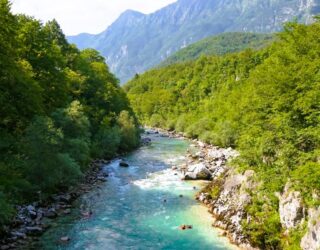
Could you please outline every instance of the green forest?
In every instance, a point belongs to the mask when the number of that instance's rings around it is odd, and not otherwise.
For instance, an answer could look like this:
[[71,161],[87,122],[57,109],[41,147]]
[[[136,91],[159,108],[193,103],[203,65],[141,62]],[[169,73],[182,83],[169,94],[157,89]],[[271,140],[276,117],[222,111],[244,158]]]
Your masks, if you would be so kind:
[[231,32],[229,33],[224,33],[207,38],[204,39],[190,45],[182,49],[170,56],[163,62],[160,65],[161,67],[173,64],[194,60],[198,58],[202,55],[222,55],[233,52],[238,52],[249,48],[254,49],[260,49],[266,46],[271,43],[274,39],[274,34],[252,33]]
[[250,49],[237,53],[218,56],[202,56],[195,61],[180,63],[152,70],[137,76],[125,86],[133,108],[141,123],[156,127],[179,131],[191,138],[197,138],[209,143],[223,147],[234,147],[241,152],[241,157],[231,164],[240,172],[250,169],[255,171],[257,180],[260,184],[257,190],[252,191],[253,200],[246,209],[251,219],[250,223],[243,221],[242,225],[252,244],[263,249],[300,249],[299,244],[304,228],[285,236],[282,231],[278,212],[279,201],[275,192],[281,192],[290,179],[293,189],[302,192],[305,207],[312,207],[320,204],[320,82],[320,23],[318,18],[313,25],[305,25],[294,22],[286,24],[273,43],[258,51]]
[[77,184],[85,172],[90,161],[98,158],[109,159],[119,153],[126,152],[138,146],[139,142],[139,133],[138,124],[125,93],[118,85],[118,80],[110,72],[103,57],[95,50],[87,49],[80,52],[75,46],[68,43],[58,24],[55,20],[43,24],[39,21],[29,16],[12,14],[8,0],[0,0],[0,112],[1,116],[0,125],[0,149],[1,153],[0,166],[0,233],[6,223],[10,222],[15,213],[15,205],[36,200],[40,191],[44,198],[62,189],[64,190],[73,185]]

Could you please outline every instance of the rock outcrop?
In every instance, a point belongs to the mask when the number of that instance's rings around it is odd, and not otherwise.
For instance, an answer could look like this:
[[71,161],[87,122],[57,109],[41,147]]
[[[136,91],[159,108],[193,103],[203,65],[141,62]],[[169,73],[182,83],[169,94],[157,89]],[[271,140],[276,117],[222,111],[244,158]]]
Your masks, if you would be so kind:
[[253,190],[258,184],[254,182],[254,171],[247,171],[243,173],[238,173],[232,168],[228,167],[228,161],[237,157],[239,153],[231,148],[225,149],[206,144],[195,140],[188,154],[188,159],[186,163],[178,167],[184,174],[184,180],[212,180],[208,187],[198,195],[197,199],[208,206],[209,210],[216,219],[213,226],[226,230],[226,235],[235,243],[246,249],[253,249],[250,245],[248,240],[244,237],[241,224],[242,220],[246,218],[245,206],[252,200],[247,190]]
[[301,245],[300,245],[303,250],[319,250],[320,248],[320,207],[316,208],[318,209],[313,208],[308,210],[308,221],[307,232],[304,236],[301,241]]
[[305,213],[304,208],[302,202],[302,198],[300,192],[290,190],[290,183],[287,183],[282,194],[279,197],[279,210],[280,220],[283,228],[287,231],[300,225],[302,221],[305,216]]
[[241,223],[243,219],[247,219],[247,215],[245,209],[246,205],[252,200],[247,190],[253,190],[257,184],[253,181],[254,173],[253,171],[247,171],[243,174],[236,173],[233,169],[229,168],[224,174],[224,178],[220,178],[213,182],[212,190],[214,190],[214,193],[201,194],[199,198],[201,201],[209,207],[209,211],[215,216],[216,220],[213,225],[227,231],[227,235],[231,240],[233,242],[247,249],[251,249],[249,242],[243,235],[243,231]]

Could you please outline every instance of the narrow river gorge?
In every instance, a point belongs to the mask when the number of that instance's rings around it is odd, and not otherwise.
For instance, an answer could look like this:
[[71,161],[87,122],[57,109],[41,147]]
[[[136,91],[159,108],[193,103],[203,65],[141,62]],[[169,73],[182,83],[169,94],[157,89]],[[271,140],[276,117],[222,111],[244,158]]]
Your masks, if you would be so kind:
[[[171,169],[172,165],[182,163],[189,145],[187,140],[177,139],[152,135],[152,143],[139,149],[123,158],[130,166],[126,168],[120,168],[118,159],[105,166],[103,170],[109,174],[107,182],[87,193],[76,201],[71,215],[59,218],[43,236],[32,247],[42,249],[199,249],[203,250],[236,249],[233,245],[229,244],[228,239],[220,236],[222,232],[212,227],[213,217],[208,213],[206,208],[195,200],[195,195],[204,184],[203,182],[182,181],[179,173]],[[92,216],[84,219],[79,211],[82,206],[92,211]],[[184,224],[192,225],[192,229],[182,231],[179,227]],[[62,236],[68,236],[71,240],[65,244],[59,241]]]

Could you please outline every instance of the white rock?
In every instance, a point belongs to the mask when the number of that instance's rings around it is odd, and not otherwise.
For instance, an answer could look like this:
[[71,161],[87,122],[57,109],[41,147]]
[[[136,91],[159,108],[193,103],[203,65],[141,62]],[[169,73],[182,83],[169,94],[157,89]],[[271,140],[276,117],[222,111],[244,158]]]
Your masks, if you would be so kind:
[[207,154],[208,154],[209,157],[215,159],[219,159],[223,157],[224,157],[224,155],[222,151],[217,149],[210,149]]
[[199,147],[204,148],[205,147],[205,143],[204,143],[200,141],[197,142]]
[[279,200],[279,208],[280,220],[282,225],[286,230],[297,227],[300,224],[303,217],[303,211],[302,200],[300,192],[294,191],[290,191],[290,186],[288,183],[285,188],[283,193],[280,195]]
[[185,180],[209,180],[211,177],[211,173],[206,167],[203,163],[198,163],[200,164],[195,164],[188,167],[187,171],[184,177]]
[[308,214],[309,214],[308,223],[308,230],[304,237],[303,237],[301,241],[301,245],[300,245],[303,250],[319,250],[320,248],[320,207],[316,208],[318,209],[309,209]]

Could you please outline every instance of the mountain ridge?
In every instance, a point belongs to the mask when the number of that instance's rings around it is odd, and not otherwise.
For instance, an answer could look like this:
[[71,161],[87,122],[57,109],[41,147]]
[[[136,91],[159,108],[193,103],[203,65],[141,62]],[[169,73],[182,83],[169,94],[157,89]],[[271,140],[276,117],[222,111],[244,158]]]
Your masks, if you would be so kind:
[[209,36],[226,32],[240,31],[266,33],[280,31],[285,22],[298,18],[299,22],[306,23],[312,22],[313,11],[319,11],[320,0],[269,0],[265,1],[255,0],[251,1],[247,0],[180,0],[150,14],[145,14],[135,11],[129,10],[125,12],[112,24],[106,30],[99,34],[90,36],[84,35],[67,37],[69,41],[76,44],[81,48],[91,47],[100,51],[106,58],[112,72],[116,74],[123,83],[130,79],[136,73],[140,73],[159,64],[173,53],[186,46]]

